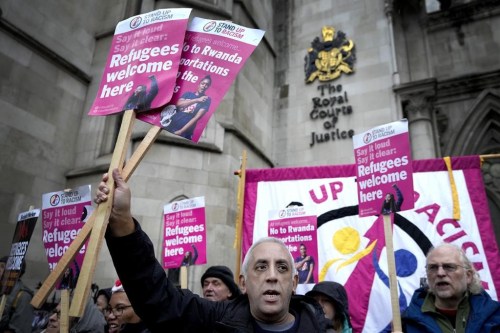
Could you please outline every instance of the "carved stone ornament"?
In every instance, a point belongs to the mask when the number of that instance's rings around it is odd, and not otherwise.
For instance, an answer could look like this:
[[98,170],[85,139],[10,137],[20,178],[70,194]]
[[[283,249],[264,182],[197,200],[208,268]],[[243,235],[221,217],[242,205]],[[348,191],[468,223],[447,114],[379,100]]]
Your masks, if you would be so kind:
[[317,77],[320,82],[336,80],[342,73],[346,74],[350,74],[354,72],[354,63],[356,59],[355,54],[355,46],[352,40],[348,40],[344,32],[340,31],[336,33],[334,28],[330,26],[323,26],[322,31],[323,42],[317,36],[311,43],[311,47],[308,48],[304,66],[305,72],[305,79],[306,83],[312,83]]

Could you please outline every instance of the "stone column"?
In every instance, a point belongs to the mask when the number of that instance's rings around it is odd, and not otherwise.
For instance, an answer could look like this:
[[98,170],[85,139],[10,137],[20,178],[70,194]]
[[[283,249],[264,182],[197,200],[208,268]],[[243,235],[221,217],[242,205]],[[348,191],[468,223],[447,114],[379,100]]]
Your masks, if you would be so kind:
[[394,0],[385,0],[384,6],[384,10],[388,23],[389,37],[391,50],[392,64],[392,68],[393,74],[392,72],[393,81],[394,85],[400,85],[400,79],[397,62],[396,56],[396,52],[394,36],[393,20],[394,8]]
[[436,86],[434,78],[422,81],[414,82],[399,86],[395,90],[403,104],[404,109],[404,113],[408,119],[409,123],[409,131],[412,149],[412,158],[416,160],[421,159],[435,158],[439,156],[439,143],[436,128],[433,103],[436,92]]
[[424,159],[437,157],[436,148],[439,140],[436,140],[434,128],[433,106],[431,102],[429,102],[428,97],[424,95],[416,95],[409,98],[408,103],[405,108],[405,110],[408,116],[410,137],[412,148],[412,155],[413,159]]

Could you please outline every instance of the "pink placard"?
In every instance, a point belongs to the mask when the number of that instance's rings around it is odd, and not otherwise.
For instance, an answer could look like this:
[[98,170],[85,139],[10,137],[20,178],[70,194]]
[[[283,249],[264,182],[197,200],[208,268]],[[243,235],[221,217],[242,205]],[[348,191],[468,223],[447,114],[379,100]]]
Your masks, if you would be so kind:
[[103,76],[94,102],[88,115],[108,115],[131,109],[143,112],[156,108],[162,107],[169,102],[172,96],[179,64],[184,36],[191,9],[182,8],[162,9],[132,17],[126,20],[119,22],[116,28]]
[[411,149],[409,139],[407,119],[376,127],[353,137],[357,180],[359,206],[359,215],[363,217],[381,214],[385,215],[399,211],[408,210],[414,208],[413,187],[413,174],[411,158]]
[[163,268],[177,268],[183,266],[200,265],[206,263],[206,233],[204,197],[198,197],[174,202],[164,206],[164,230],[163,263]]
[[174,94],[171,100],[165,108],[144,114],[139,114],[137,118],[141,120],[163,128],[170,132],[197,143],[208,122],[239,72],[264,35],[264,31],[243,27],[227,21],[208,20],[195,17],[189,25],[186,33]]
[[298,284],[313,284],[318,282],[318,264],[317,235],[317,217],[307,212],[306,208],[302,206],[297,206],[279,210],[271,211],[269,215],[268,232],[269,236],[281,239],[287,246],[294,259],[294,263],[298,273],[299,279]]
[[[52,271],[78,234],[91,214],[93,210],[91,203],[90,185],[86,185],[70,191],[62,191],[47,193],[42,196],[42,238],[50,270]],[[63,276],[59,282],[57,289],[72,289],[75,287],[85,254],[87,241],[76,255],[73,261],[69,265]]]

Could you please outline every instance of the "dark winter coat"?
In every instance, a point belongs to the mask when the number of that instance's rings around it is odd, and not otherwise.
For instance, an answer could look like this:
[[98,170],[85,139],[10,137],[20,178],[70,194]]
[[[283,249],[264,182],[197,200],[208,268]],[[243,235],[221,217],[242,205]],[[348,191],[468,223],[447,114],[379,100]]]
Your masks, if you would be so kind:
[[[487,333],[500,332],[500,303],[491,299],[491,297],[484,291],[479,294],[469,295],[468,300],[470,308],[468,318],[464,318],[462,329],[457,327],[457,332],[462,331],[469,333]],[[427,292],[423,287],[415,291],[409,306],[404,313],[402,317],[404,332],[411,333],[416,332],[421,333],[430,332],[428,333],[442,332],[435,318],[440,314],[433,312],[422,312],[422,306],[427,295]]]

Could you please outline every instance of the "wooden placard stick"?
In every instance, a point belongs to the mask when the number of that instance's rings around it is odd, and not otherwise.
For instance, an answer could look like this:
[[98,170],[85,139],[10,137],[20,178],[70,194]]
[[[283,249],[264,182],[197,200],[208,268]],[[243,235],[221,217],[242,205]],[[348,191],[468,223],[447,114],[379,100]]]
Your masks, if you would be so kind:
[[59,319],[59,323],[60,333],[69,333],[69,308],[70,304],[69,297],[69,291],[68,289],[65,289],[61,290],[60,308]]
[[243,150],[241,161],[240,169],[234,173],[239,177],[237,197],[237,206],[236,229],[236,235],[234,245],[235,250],[236,248],[236,273],[234,277],[237,284],[239,283],[240,270],[241,264],[241,249],[243,222],[244,198],[245,185],[246,169],[246,165],[247,157],[246,150]]
[[1,296],[0,307],[0,319],[3,315],[3,314],[5,307],[7,298],[7,294],[6,296],[5,294]]
[[108,222],[112,207],[115,186],[114,181],[111,175],[113,170],[117,168],[122,169],[124,162],[135,118],[135,114],[134,110],[128,110],[124,112],[122,123],[113,154],[108,172],[110,176],[106,184],[110,190],[107,201],[97,206],[96,212],[96,216],[86,251],[84,259],[70,308],[70,316],[75,317],[81,317],[84,311],[93,277],[98,256],[102,246],[104,235]]
[[386,246],[386,251],[388,267],[388,271],[390,287],[391,303],[392,312],[393,316],[392,325],[393,332],[402,332],[401,318],[400,314],[398,292],[398,285],[397,281],[395,263],[395,259],[393,245],[393,233],[391,220],[392,212],[391,214],[383,215],[384,229],[385,240]]
[[181,266],[180,269],[180,284],[182,289],[187,289],[188,287],[188,267],[184,266]]
[[[53,290],[65,271],[88,238],[93,228],[96,216],[96,211],[95,209],[76,237],[61,258],[56,266],[50,273],[32,299],[31,303],[35,308],[39,308],[43,305],[50,294]],[[126,182],[135,170],[160,133],[162,128],[154,125],[148,132],[130,158],[122,171],[122,176]]]
[[158,126],[153,126],[148,132],[143,139],[132,155],[126,163],[122,171],[122,175],[123,179],[127,182],[142,160],[151,147],[154,142],[161,132],[162,128]]

